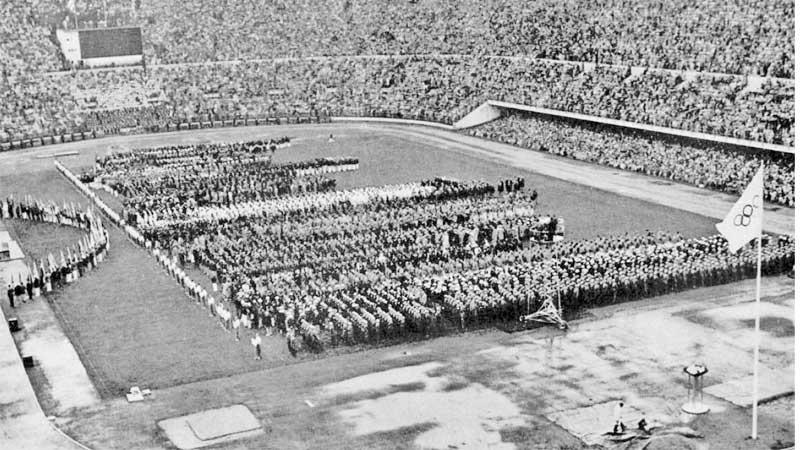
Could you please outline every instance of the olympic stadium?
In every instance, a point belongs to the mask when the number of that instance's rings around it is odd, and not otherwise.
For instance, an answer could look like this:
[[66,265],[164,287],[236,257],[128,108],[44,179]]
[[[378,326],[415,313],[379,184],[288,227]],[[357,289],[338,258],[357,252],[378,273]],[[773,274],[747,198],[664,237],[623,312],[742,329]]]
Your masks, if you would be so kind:
[[27,0],[4,5],[0,23],[12,40],[1,43],[0,176],[0,275],[8,294],[0,303],[4,325],[0,335],[0,448],[161,448],[706,449],[794,448],[794,145],[793,4],[709,3],[607,2],[596,15],[585,2],[361,2],[118,2]]

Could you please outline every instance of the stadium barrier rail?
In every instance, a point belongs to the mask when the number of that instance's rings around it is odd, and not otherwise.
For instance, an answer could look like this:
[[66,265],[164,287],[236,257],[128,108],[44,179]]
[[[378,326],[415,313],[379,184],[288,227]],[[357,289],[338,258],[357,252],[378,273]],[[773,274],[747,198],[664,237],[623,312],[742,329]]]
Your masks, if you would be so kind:
[[112,129],[75,132],[20,138],[0,142],[0,152],[57,144],[95,139],[115,135],[127,135],[157,133],[214,128],[225,128],[243,126],[287,125],[298,124],[319,124],[337,122],[367,122],[418,125],[433,127],[448,130],[454,130],[452,125],[434,121],[427,117],[410,116],[414,118],[392,117],[382,111],[367,112],[361,109],[353,115],[348,115],[341,109],[337,115],[315,115],[311,114],[274,116],[270,115],[250,116],[219,116],[212,119],[205,117],[194,117],[186,118],[176,122],[170,122],[146,126],[130,127],[123,127]]

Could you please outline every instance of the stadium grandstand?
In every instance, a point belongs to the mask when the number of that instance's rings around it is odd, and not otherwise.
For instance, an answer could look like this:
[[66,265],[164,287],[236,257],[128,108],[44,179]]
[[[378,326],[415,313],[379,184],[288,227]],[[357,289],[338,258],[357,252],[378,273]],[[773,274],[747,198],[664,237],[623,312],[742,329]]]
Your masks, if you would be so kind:
[[[794,297],[795,243],[795,141],[794,2],[787,0],[294,0],[13,0],[0,3],[0,276],[9,291],[0,311],[13,333],[0,333],[0,378],[18,380],[0,391],[0,448],[108,448],[630,448],[786,448],[794,439]],[[3,415],[11,403],[24,412]],[[744,440],[752,416],[752,441]]]

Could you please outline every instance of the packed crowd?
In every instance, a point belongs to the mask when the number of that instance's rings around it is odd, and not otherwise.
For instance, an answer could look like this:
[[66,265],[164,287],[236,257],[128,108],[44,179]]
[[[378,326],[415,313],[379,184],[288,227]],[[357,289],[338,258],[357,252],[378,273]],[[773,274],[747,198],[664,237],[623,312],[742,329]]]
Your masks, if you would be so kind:
[[42,257],[39,261],[26,261],[26,274],[19,273],[16,280],[11,277],[7,292],[10,306],[15,307],[15,301],[25,301],[27,295],[28,300],[75,280],[94,268],[103,260],[109,248],[108,234],[104,227],[101,219],[90,209],[82,211],[73,204],[59,206],[52,202],[47,203],[27,197],[21,200],[10,196],[0,201],[0,219],[25,220],[50,223],[73,227],[86,231],[85,235],[74,245],[66,247],[66,257],[62,249],[59,260],[50,252],[46,258]]
[[[147,131],[169,124],[240,117],[359,116],[397,117],[453,123],[486,100],[492,99],[660,126],[792,146],[794,138],[794,86],[791,80],[769,80],[754,88],[744,77],[707,75],[692,76],[654,72],[634,74],[627,68],[553,62],[533,59],[466,56],[403,56],[296,59],[192,65],[159,66],[113,71],[80,71],[68,74],[50,75],[27,81],[3,92],[6,111],[0,123],[0,142],[17,136],[72,131],[112,133],[125,129]],[[91,103],[85,102],[85,90],[93,93]],[[135,84],[142,89],[128,89]]]
[[[0,28],[6,38],[0,42],[0,142],[71,133],[107,134],[132,131],[146,131],[198,117],[323,115],[328,114],[405,117],[452,123],[486,99],[491,98],[618,119],[793,146],[793,30],[793,2],[745,0],[738,2],[682,0],[677,2],[605,0],[601,14],[577,1],[528,3],[508,0],[493,2],[438,0],[422,2],[369,2],[365,0],[274,2],[254,10],[248,2],[193,0],[188,4],[115,0],[70,2],[55,0],[30,0],[0,7]],[[67,25],[97,26],[101,19],[109,24],[143,25],[148,68],[44,74],[59,66],[59,53],[51,29]],[[680,74],[647,70],[643,75],[631,76],[630,66],[688,71]],[[748,75],[771,77],[758,89],[748,85]],[[578,65],[560,64],[552,60],[575,61]]]
[[468,131],[472,135],[558,155],[592,162],[620,169],[638,172],[739,195],[753,176],[762,161],[764,165],[765,200],[771,202],[794,207],[795,172],[794,155],[774,152],[745,152],[719,146],[698,145],[676,141],[632,131],[623,131],[605,126],[551,119],[542,116],[513,114]]
[[279,0],[254,8],[250,2],[239,0],[220,2],[193,0],[182,2],[130,2],[126,0],[82,0],[76,12],[79,22],[108,20],[110,24],[142,24],[145,32],[145,51],[147,58],[160,63],[177,63],[303,56],[399,54],[463,54],[526,55],[546,58],[731,73],[793,77],[793,28],[789,19],[794,13],[792,1],[743,0],[732,3],[719,0],[640,1],[606,0],[591,7],[577,0],[525,2],[502,0],[489,3],[477,0],[436,0],[405,2],[356,0],[296,1]]
[[56,46],[49,39],[49,30],[38,20],[40,15],[39,6],[36,1],[26,1],[24,2],[1,2],[0,7],[0,33],[3,37],[0,41],[0,86],[4,90],[9,86],[5,84],[12,81],[18,76],[22,76],[35,72],[43,72],[51,70],[57,70],[59,63]]

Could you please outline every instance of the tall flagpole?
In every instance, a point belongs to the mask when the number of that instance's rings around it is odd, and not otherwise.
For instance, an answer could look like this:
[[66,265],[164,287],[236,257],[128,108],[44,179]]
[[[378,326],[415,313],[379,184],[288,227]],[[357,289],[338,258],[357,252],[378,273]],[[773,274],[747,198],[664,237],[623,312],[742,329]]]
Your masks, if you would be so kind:
[[[762,244],[763,224],[763,209],[759,215],[759,235],[757,238],[757,265],[755,315],[755,345],[753,359],[753,392],[752,415],[752,432],[751,436],[753,440],[757,439],[758,407],[758,371],[759,357],[760,335],[760,297],[761,275]],[[758,199],[761,203],[757,206],[763,208],[763,189],[762,192],[762,198]],[[763,169],[763,161],[760,168]]]
[[761,238],[759,235],[758,242],[758,249],[757,253],[758,257],[757,264],[755,318],[755,339],[753,379],[753,395],[752,418],[752,439],[757,439],[757,428],[758,416],[757,412],[758,402],[758,371],[759,355],[760,333],[760,295],[761,273]]

